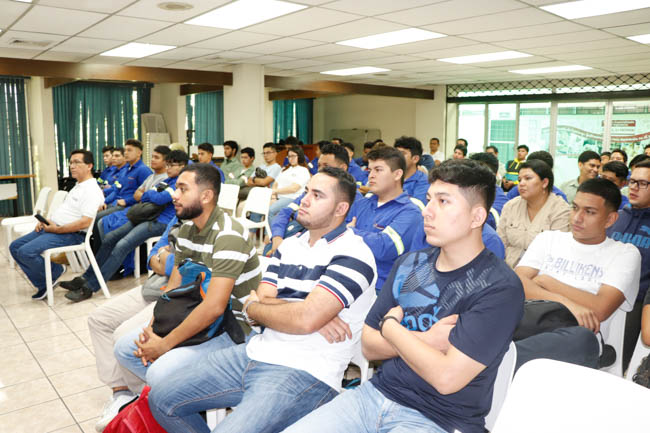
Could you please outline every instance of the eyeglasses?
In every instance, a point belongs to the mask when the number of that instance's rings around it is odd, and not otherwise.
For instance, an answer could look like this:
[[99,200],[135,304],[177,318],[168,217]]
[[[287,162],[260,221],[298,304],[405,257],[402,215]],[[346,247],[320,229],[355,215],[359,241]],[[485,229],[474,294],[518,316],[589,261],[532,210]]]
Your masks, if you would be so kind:
[[272,151],[266,151],[262,153],[264,154],[262,155],[270,155],[276,153]]
[[288,157],[289,158],[298,158],[298,155],[294,154],[293,155],[289,154]]
[[630,179],[629,182],[629,186],[630,188],[634,188],[638,187],[640,189],[647,189],[650,182],[644,180],[640,180]]
[[166,166],[168,168],[176,167],[180,167],[184,165],[180,163],[167,163]]
[[85,164],[85,162],[83,161],[76,160],[73,160],[69,161],[69,166],[73,166]]

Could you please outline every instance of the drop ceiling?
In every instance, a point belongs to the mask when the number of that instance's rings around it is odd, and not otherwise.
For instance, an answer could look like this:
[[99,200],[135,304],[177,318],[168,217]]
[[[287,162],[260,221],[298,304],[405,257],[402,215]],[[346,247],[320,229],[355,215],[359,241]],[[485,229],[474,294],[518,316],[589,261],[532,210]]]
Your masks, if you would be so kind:
[[[650,71],[650,46],[628,40],[626,36],[650,33],[650,8],[574,20],[567,20],[538,8],[559,1],[537,0],[297,0],[292,2],[309,6],[296,12],[234,31],[183,24],[188,20],[229,3],[225,0],[177,0],[192,5],[191,9],[173,12],[157,7],[164,0],[35,0],[30,4],[7,0],[0,0],[0,57],[105,64],[115,64],[228,72],[238,63],[264,64],[266,74],[319,80],[329,79],[405,87],[428,87],[437,84],[611,75]],[[339,41],[403,29],[413,27],[449,35],[447,37],[368,50],[334,44]],[[140,59],[103,57],[98,54],[129,42],[175,45],[175,49]],[[532,56],[524,58],[458,66],[435,59],[488,53],[514,49]],[[590,66],[591,70],[557,74],[521,76],[508,70],[570,65]],[[350,68],[372,66],[391,70],[385,73],[343,77],[321,75],[321,71]],[[17,45],[14,40],[27,41]]]

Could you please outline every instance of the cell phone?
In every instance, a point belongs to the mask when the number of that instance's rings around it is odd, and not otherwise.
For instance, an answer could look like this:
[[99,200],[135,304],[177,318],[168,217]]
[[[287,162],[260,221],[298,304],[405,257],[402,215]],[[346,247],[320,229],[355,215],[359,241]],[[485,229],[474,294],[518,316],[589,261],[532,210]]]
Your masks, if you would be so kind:
[[40,222],[46,225],[50,225],[50,224],[43,216],[39,214],[34,214],[35,218]]

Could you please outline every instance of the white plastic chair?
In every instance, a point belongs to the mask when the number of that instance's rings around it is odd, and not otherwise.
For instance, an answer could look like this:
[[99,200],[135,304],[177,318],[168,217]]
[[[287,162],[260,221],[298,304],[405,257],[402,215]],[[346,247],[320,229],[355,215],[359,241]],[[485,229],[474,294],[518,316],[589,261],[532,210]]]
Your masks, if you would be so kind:
[[91,248],[90,239],[95,218],[94,216],[87,230],[84,242],[80,244],[47,249],[42,253],[45,260],[46,288],[47,291],[48,305],[53,306],[54,302],[52,277],[51,270],[51,256],[55,254],[81,251],[85,253],[91,265],[105,297],[110,299],[110,294]]
[[[236,219],[243,225],[245,229],[254,229],[263,228],[269,237],[271,236],[271,232],[268,217],[272,192],[271,188],[261,187],[255,187],[250,190],[242,213],[242,217]],[[258,222],[253,221],[248,218],[249,213],[255,213],[263,215],[262,221]]]
[[517,357],[516,346],[514,342],[511,342],[508,350],[505,354],[499,366],[494,386],[491,407],[490,411],[485,419],[485,428],[491,432],[499,413],[502,407],[513,378]]
[[240,187],[239,185],[223,184],[222,183],[219,195],[217,205],[223,210],[227,210],[231,211],[231,215],[235,217],[235,213],[238,201],[238,198]]
[[650,405],[650,390],[599,370],[547,359],[538,359],[526,363],[517,371],[495,424],[492,433],[523,433],[576,432],[603,433],[621,432],[630,433],[648,433],[647,409]]
[[623,349],[625,328],[626,312],[618,308],[610,317],[608,320],[610,321],[607,339],[605,343],[612,346],[615,350],[616,354],[616,360],[611,366],[602,368],[601,370],[623,378],[623,364],[622,360],[623,356]]
[[[141,250],[139,245],[134,251],[134,277],[139,279],[140,275],[140,255],[139,251]],[[156,237],[152,237],[148,238],[145,242],[147,247],[147,257],[152,249],[154,244],[162,237],[157,235]],[[149,270],[147,275],[151,275],[154,271]]]
[[641,363],[644,357],[650,356],[650,346],[645,345],[641,339],[640,335],[634,351],[626,374],[626,378],[628,381],[632,381],[633,377]]
[[373,368],[371,368],[369,362],[365,357],[362,352],[362,348],[361,341],[359,341],[355,348],[355,352],[351,360],[351,363],[359,367],[361,375],[360,379],[360,383],[363,384],[372,377],[373,373]]

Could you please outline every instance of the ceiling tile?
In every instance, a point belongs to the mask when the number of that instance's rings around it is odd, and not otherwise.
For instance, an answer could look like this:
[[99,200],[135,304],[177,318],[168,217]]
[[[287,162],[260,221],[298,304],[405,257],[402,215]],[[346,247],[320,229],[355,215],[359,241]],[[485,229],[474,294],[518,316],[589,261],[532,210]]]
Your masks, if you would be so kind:
[[151,34],[139,39],[140,42],[155,44],[178,46],[187,45],[211,38],[230,32],[230,30],[208,27],[183,24],[177,24],[172,26]]
[[626,37],[629,36],[633,36],[650,33],[650,21],[645,23],[626,26],[621,26],[604,28],[603,30],[617,35]]
[[327,42],[335,42],[372,35],[382,33],[405,29],[407,27],[403,25],[375,19],[371,18],[365,18],[360,20],[348,23],[333,26],[323,29],[300,34],[300,38],[306,39],[310,39]]
[[447,1],[427,6],[376,16],[379,18],[398,23],[414,26],[421,26],[436,23],[461,19],[475,16],[495,13],[524,7],[520,2],[513,0],[494,0],[486,1],[464,0],[456,0],[452,1]]
[[644,23],[650,21],[650,8],[644,8],[630,11],[604,15],[580,19],[575,20],[575,22],[597,28],[630,25]]
[[0,0],[0,9],[2,12],[0,15],[0,29],[8,27],[11,24],[31,6],[29,4],[6,0]]
[[361,15],[371,16],[393,12],[440,2],[446,0],[439,0],[435,1],[429,0],[403,0],[399,1],[389,0],[339,0],[327,4],[323,7]]
[[212,65],[199,68],[199,70],[218,72],[232,72],[233,68],[233,65],[229,64],[214,64],[216,65]]
[[169,11],[161,9],[156,5],[163,2],[160,0],[139,0],[138,2],[120,12],[119,15],[180,23],[217,8],[229,2],[231,0],[182,0],[182,3],[188,3],[194,6],[192,9],[179,11]]
[[[558,53],[577,52],[601,49],[601,50],[610,49],[626,48],[635,47],[639,45],[638,43],[624,39],[615,38],[602,40],[561,45],[557,45],[546,47],[533,48],[529,49],[529,53],[540,55],[551,55]],[[610,54],[602,51],[605,56]]]
[[335,55],[318,57],[317,59],[320,60],[334,62],[355,62],[353,61],[363,62],[364,60],[376,58],[385,57],[389,55],[387,53],[374,50],[361,50],[358,51]]
[[362,64],[370,66],[387,67],[387,68],[394,67],[398,67],[400,63],[405,63],[423,60],[424,59],[412,56],[400,55],[384,57],[379,58],[364,60]]
[[265,74],[269,75],[289,77],[303,74],[305,70],[296,70],[278,69],[265,66]]
[[240,60],[232,61],[232,63],[239,63],[260,64],[270,64],[274,63],[283,62],[295,61],[297,59],[291,57],[268,55],[264,55],[266,56],[262,56]]
[[548,24],[520,27],[488,32],[475,32],[464,34],[463,37],[483,42],[493,42],[529,38],[574,32],[589,30],[589,28],[569,21],[561,21]]
[[282,38],[271,41],[246,47],[247,52],[263,54],[271,54],[290,51],[320,45],[323,43],[317,41],[293,38]]
[[191,45],[191,47],[206,48],[227,50],[231,50],[247,46],[253,45],[272,40],[277,38],[277,36],[266,35],[244,31],[235,31],[230,33],[210,39],[197,43]]
[[527,48],[543,47],[556,45],[573,44],[580,42],[585,42],[597,40],[602,40],[616,37],[606,32],[595,30],[588,30],[579,32],[560,34],[550,36],[503,41],[499,42],[498,45],[512,49],[519,50],[525,50]]
[[[210,57],[214,59],[216,58],[223,59],[224,63],[228,63],[234,60],[238,60],[250,58],[259,56],[258,54],[245,52],[231,51],[222,51]],[[223,60],[218,60],[221,61]]]
[[136,18],[117,16],[112,16],[80,34],[80,36],[108,39],[114,39],[126,41],[130,41],[160,30],[170,25],[168,22],[149,20]]
[[134,0],[112,0],[108,1],[86,0],[39,0],[37,5],[56,7],[79,10],[96,12],[112,14],[118,11],[128,5],[134,2]]
[[175,60],[165,59],[156,59],[149,57],[148,58],[138,59],[127,63],[128,66],[154,67],[163,67],[167,65],[172,64],[176,62]]
[[319,61],[315,60],[296,60],[294,59],[290,61],[284,61],[279,63],[271,64],[275,67],[278,68],[291,69],[295,69],[307,67],[312,66],[325,64],[326,62]]
[[504,50],[502,49],[490,44],[475,44],[455,48],[451,48],[431,51],[426,53],[419,54],[420,56],[424,56],[435,59],[455,57],[490,53],[502,51]]
[[620,57],[625,57],[629,56],[639,58],[639,57],[650,56],[650,46],[638,44],[638,46],[623,48],[617,48],[614,54],[610,52],[599,49],[576,52],[564,53],[558,53],[547,56],[562,60],[596,59],[597,58],[616,59]]
[[99,64],[125,64],[130,62],[134,60],[133,58],[118,57],[106,56],[101,56],[97,55],[89,58],[83,61],[82,63]]
[[[181,47],[163,52],[149,57],[150,58],[161,59],[184,60],[208,56],[212,54],[216,55],[216,51],[207,49],[185,47]],[[213,60],[212,63],[216,63]]]
[[171,64],[166,66],[166,68],[179,69],[185,69],[194,70],[198,69],[202,67],[205,67],[216,64],[214,62],[204,61],[194,61],[190,60],[188,61],[184,61]]
[[288,15],[282,16],[266,22],[247,27],[246,30],[255,32],[286,36],[293,35],[333,26],[343,23],[356,20],[363,18],[362,16],[321,8],[308,8]]
[[397,54],[410,54],[425,55],[425,53],[442,49],[453,48],[476,44],[476,42],[471,40],[452,36],[450,37],[439,38],[405,44],[402,44],[388,47],[384,47],[379,50]]
[[[309,66],[298,69],[299,71],[306,72],[321,72],[325,71],[332,70],[344,69],[352,67],[352,65],[347,63],[324,63],[326,64]],[[277,66],[282,66],[281,64]]]
[[359,51],[359,48],[329,43],[307,48],[293,50],[284,54],[299,58],[309,58],[341,54],[357,51]]
[[0,47],[0,57],[19,58],[25,59],[29,59],[33,58],[39,54],[43,50],[31,50],[10,48]]
[[66,35],[73,35],[89,27],[107,17],[108,15],[99,13],[57,8],[35,5],[15,24],[11,28],[15,30],[42,32]]
[[37,60],[58,61],[69,62],[73,62],[77,63],[89,57],[88,53],[70,52],[48,51],[34,58]]
[[[103,52],[124,44],[124,41],[119,41],[103,39],[98,39],[78,37],[72,37],[52,48],[52,51],[95,54]],[[88,55],[84,56],[88,58]]]
[[[38,52],[43,51],[66,39],[68,37],[66,36],[51,34],[26,32],[11,30],[0,33],[0,46],[22,50],[35,50]],[[30,46],[14,44],[10,43],[14,40],[17,40],[42,43],[44,45],[34,46]]]

